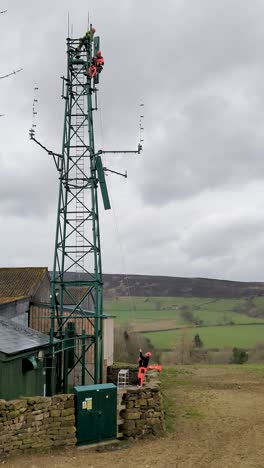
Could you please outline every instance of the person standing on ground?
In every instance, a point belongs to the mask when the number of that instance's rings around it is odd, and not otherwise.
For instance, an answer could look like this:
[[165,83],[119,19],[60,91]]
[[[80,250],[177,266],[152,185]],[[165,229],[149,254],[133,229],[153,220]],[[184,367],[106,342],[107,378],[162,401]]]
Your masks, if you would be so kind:
[[138,386],[142,387],[143,385],[144,380],[145,376],[148,366],[151,355],[152,355],[151,352],[147,352],[143,355],[141,347],[139,351],[140,352],[138,362],[139,369],[138,370],[138,380],[137,382]]

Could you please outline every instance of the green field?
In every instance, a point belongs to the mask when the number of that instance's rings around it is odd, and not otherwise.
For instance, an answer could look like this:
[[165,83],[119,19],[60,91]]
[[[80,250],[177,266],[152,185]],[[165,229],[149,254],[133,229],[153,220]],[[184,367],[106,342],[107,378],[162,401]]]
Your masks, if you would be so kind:
[[[251,348],[260,342],[264,342],[264,324],[262,325],[245,325],[210,327],[193,328],[185,329],[184,333],[192,340],[195,334],[199,333],[205,347],[211,348],[240,347]],[[161,349],[168,348],[172,348],[179,341],[183,331],[181,330],[172,330],[170,331],[144,333],[145,337],[149,338],[154,346]]]
[[[199,333],[205,347],[214,348],[235,347],[243,347],[248,348],[253,347],[259,342],[264,342],[264,297],[259,297],[252,299],[218,299],[187,297],[118,297],[105,301],[105,312],[114,315],[116,319],[116,325],[128,325],[139,332],[144,331],[144,336],[150,339],[154,346],[160,349],[171,349],[179,339],[182,333],[182,329],[176,330],[177,327],[185,328],[188,336],[192,340],[195,334]],[[197,323],[189,320],[183,312],[187,311],[202,326],[196,327]],[[252,310],[257,312],[258,317],[252,317],[244,313]]]
[[[264,322],[264,318],[260,318],[248,317],[242,313],[234,312],[234,308],[243,307],[245,301],[234,299],[220,299],[216,300],[208,298],[160,297],[120,297],[109,300],[105,300],[104,307],[105,312],[116,316],[117,323],[131,323],[144,324],[162,320],[174,321],[175,326],[189,325],[191,324],[182,317],[182,307],[188,308],[196,319],[203,320],[203,325],[212,325],[234,323],[255,323]],[[254,301],[257,306],[264,309],[264,298],[260,297]]]

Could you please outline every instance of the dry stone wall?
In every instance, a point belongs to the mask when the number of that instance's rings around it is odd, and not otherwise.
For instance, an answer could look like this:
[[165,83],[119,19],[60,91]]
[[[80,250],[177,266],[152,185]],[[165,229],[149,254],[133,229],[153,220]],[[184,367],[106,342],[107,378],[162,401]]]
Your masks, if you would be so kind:
[[76,433],[75,422],[74,395],[56,395],[52,397],[25,397],[20,399],[8,401],[0,400],[0,453],[5,452],[9,452],[24,451],[28,449],[40,449],[61,446],[68,446],[76,444],[75,431]]
[[124,391],[121,404],[125,406],[125,409],[121,410],[120,416],[123,420],[123,424],[120,427],[124,438],[142,438],[150,435],[161,436],[165,433],[165,427],[163,405],[163,401],[160,389],[160,382],[158,379],[158,373],[149,371],[147,375],[147,381],[142,388],[136,388],[138,387],[124,389]]

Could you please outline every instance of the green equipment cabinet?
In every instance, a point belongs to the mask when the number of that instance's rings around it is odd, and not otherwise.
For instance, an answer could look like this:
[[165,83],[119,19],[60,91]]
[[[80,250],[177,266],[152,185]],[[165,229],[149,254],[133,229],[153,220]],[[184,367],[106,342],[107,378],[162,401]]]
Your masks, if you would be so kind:
[[73,390],[75,397],[76,420],[77,436],[77,445],[93,443],[103,440],[116,438],[117,428],[117,387],[113,384],[102,384],[82,386],[76,386]]

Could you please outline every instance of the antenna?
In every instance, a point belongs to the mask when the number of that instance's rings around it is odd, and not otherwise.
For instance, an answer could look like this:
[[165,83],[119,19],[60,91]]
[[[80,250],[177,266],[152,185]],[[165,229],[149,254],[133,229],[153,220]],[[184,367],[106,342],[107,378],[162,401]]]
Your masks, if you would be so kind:
[[144,141],[144,137],[143,133],[144,129],[143,124],[143,120],[145,116],[144,115],[144,102],[140,103],[139,116],[139,140],[141,145]]
[[70,34],[70,13],[68,10],[68,20],[67,29],[68,33],[67,37],[69,38]]
[[38,89],[39,89],[37,85],[34,85],[33,95],[32,114],[32,126],[29,132],[32,140],[35,135],[36,123],[36,117],[38,113],[37,110],[37,105],[38,101],[37,96]]
[[23,70],[23,68],[19,68],[21,69],[14,70],[14,71],[2,76],[0,76],[0,79],[3,79],[16,74]]

